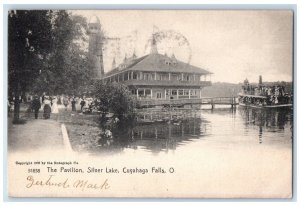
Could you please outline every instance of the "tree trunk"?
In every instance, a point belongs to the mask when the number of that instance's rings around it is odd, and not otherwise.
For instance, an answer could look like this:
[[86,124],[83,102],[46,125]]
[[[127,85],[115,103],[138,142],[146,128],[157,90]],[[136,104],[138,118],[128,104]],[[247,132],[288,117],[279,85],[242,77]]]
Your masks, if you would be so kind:
[[20,106],[20,102],[19,98],[20,94],[19,89],[19,84],[17,81],[15,84],[14,95],[15,99],[14,100],[14,117],[13,121],[14,123],[18,123],[19,121]]

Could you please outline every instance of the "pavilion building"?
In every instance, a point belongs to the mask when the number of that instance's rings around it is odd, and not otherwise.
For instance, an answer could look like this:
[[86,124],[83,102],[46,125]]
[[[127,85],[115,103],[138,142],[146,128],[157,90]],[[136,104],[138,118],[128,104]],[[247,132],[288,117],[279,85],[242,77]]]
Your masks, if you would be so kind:
[[192,99],[201,98],[201,90],[206,86],[211,86],[211,80],[210,78],[212,73],[201,68],[183,62],[176,59],[174,55],[170,57],[166,55],[158,54],[156,46],[154,42],[150,54],[137,58],[135,54],[129,58],[125,58],[123,62],[117,67],[106,73],[103,79],[108,82],[119,82],[128,86],[134,96],[135,95],[139,100],[148,99],[160,100],[181,99]]

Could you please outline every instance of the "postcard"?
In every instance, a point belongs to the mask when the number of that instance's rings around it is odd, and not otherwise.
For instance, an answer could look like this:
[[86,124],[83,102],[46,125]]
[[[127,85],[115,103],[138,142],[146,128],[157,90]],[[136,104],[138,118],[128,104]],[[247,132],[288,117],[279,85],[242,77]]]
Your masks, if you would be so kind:
[[8,191],[10,197],[104,197],[161,198],[292,198],[293,169],[293,17],[293,10],[9,10],[8,15],[8,69],[7,128]]

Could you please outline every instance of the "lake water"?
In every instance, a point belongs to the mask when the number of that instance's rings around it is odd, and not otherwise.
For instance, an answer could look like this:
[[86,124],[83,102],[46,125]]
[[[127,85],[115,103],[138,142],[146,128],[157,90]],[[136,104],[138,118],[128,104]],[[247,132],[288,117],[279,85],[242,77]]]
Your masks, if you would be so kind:
[[130,152],[130,150],[138,150],[142,153],[148,153],[156,155],[163,155],[170,152],[175,153],[179,150],[189,150],[197,147],[197,150],[201,150],[202,147],[210,147],[226,149],[231,149],[235,147],[250,147],[254,149],[262,145],[273,147],[279,149],[291,149],[292,141],[292,110],[280,109],[251,109],[239,108],[235,109],[225,108],[219,108],[212,110],[199,110],[192,112],[187,111],[182,113],[188,114],[187,117],[176,120],[164,122],[149,122],[132,126],[127,124],[121,126],[117,129],[113,129],[113,139],[109,140],[103,139],[99,146],[99,150],[90,152],[92,153],[108,153],[110,154]]
[[[174,168],[175,172],[171,175],[159,176],[137,179],[133,175],[131,180],[135,183],[135,188],[140,188],[140,194],[143,196],[147,195],[151,196],[156,194],[165,195],[172,194],[179,197],[237,197],[262,198],[269,197],[284,198],[291,197],[292,191],[292,146],[293,138],[292,133],[293,119],[292,110],[274,110],[246,109],[238,108],[234,110],[227,108],[211,110],[200,110],[186,115],[186,119],[173,120],[165,123],[152,123],[137,125],[133,127],[127,125],[113,131],[113,140],[103,141],[97,150],[90,151],[90,156],[99,161],[119,167],[124,166],[134,168],[150,168],[154,166],[161,166],[165,168]],[[146,194],[143,184],[147,180],[146,188],[153,187],[150,194],[148,189]],[[176,189],[180,184],[180,190]],[[123,178],[128,180],[127,176]]]

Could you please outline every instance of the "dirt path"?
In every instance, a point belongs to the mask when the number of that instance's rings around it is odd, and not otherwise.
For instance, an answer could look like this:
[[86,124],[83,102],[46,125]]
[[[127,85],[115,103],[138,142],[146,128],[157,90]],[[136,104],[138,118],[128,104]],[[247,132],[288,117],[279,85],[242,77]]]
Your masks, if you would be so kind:
[[59,122],[51,119],[46,120],[42,119],[28,119],[26,124],[20,125],[15,125],[11,123],[11,119],[8,119],[8,151],[27,151],[45,149],[49,148],[64,149],[63,139],[60,124]]
[[86,123],[85,116],[81,115],[76,112],[72,112],[69,106],[66,112],[64,106],[58,105],[59,113],[55,114],[51,113],[50,119],[43,119],[43,112],[42,108],[39,112],[39,118],[34,120],[34,114],[26,112],[24,108],[20,114],[20,118],[26,120],[26,123],[17,125],[12,123],[13,112],[8,119],[8,149],[10,152],[17,151],[24,151],[31,152],[29,151],[52,150],[66,150],[66,145],[70,145],[69,139],[65,134],[65,139],[63,138],[62,129],[61,125],[64,124],[68,125],[73,124],[77,127]]

